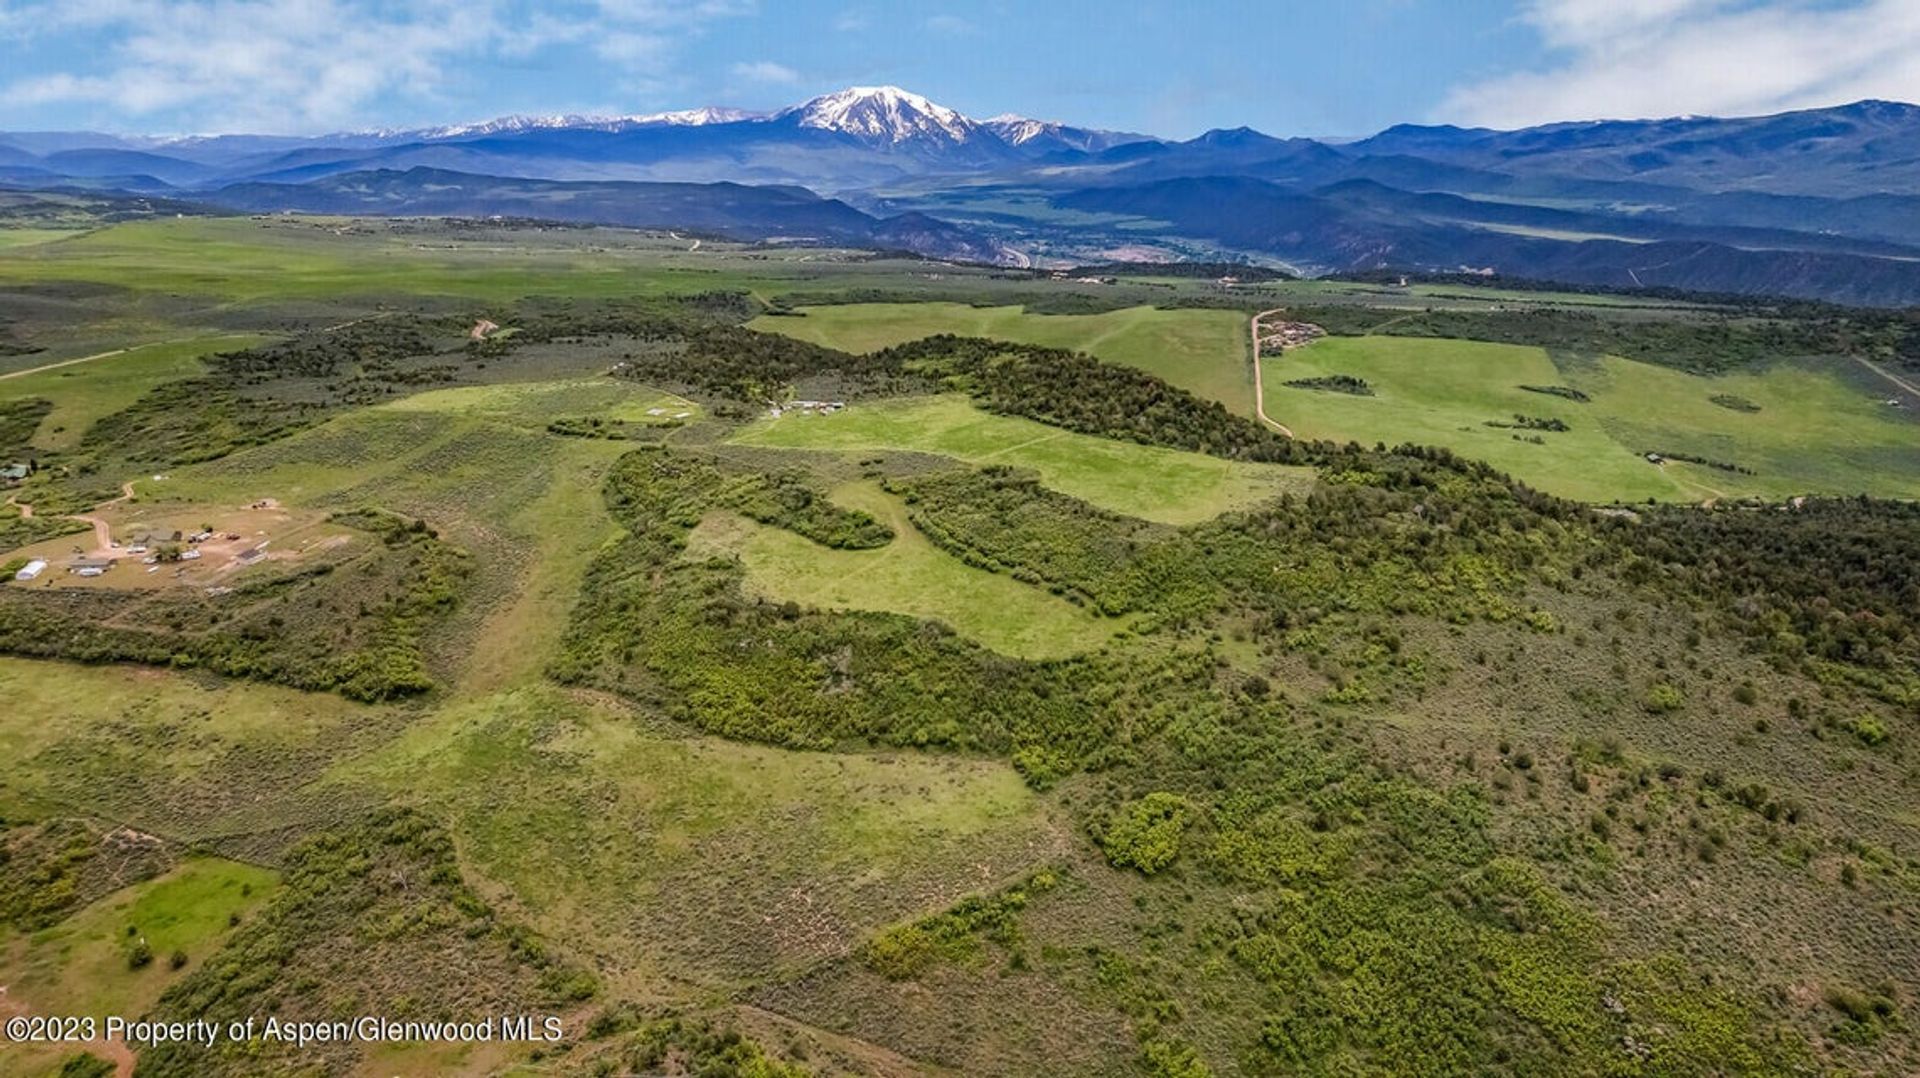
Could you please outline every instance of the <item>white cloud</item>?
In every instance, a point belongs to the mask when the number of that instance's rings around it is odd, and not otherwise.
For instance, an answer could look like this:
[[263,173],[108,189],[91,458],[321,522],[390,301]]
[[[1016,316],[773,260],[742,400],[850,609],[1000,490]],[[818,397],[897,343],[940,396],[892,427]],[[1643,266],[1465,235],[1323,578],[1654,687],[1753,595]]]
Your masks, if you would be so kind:
[[735,77],[749,81],[770,84],[784,85],[799,82],[799,73],[787,66],[772,61],[739,62],[732,66],[731,70]]
[[1581,0],[1528,0],[1522,18],[1554,52],[1554,61],[1541,69],[1504,75],[1453,89],[1435,112],[1438,119],[1502,128],[1571,119],[1660,117],[1684,114],[1751,115],[1873,98],[1920,101],[1920,3],[1910,0]]
[[19,48],[57,47],[95,61],[63,70],[0,81],[0,104],[20,106],[91,105],[129,125],[165,122],[201,130],[317,131],[353,126],[375,111],[389,112],[396,103],[445,108],[452,83],[500,57],[518,58],[552,46],[589,47],[597,58],[619,66],[626,86],[657,85],[669,75],[680,43],[711,21],[752,10],[743,0],[596,0],[568,5],[530,5],[511,0],[418,0],[402,5],[376,0],[0,0],[0,26]]
[[959,16],[951,14],[936,14],[926,19],[925,24],[926,29],[935,33],[951,36],[959,36],[970,35],[976,32],[976,27],[969,21]]

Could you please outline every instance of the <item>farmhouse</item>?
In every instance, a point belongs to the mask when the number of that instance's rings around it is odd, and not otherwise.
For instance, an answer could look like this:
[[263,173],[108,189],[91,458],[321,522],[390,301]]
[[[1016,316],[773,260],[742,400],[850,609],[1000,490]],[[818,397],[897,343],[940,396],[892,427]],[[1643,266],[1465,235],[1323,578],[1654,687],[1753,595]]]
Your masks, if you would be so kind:
[[8,486],[18,485],[33,474],[33,468],[30,463],[12,462],[0,467],[0,482]]
[[[775,419],[788,412],[796,412],[813,415],[822,415],[836,413],[847,407],[843,401],[796,400],[783,405],[772,405],[769,414]],[[683,412],[674,418],[681,418],[691,414]]]
[[1326,331],[1320,326],[1310,323],[1285,321],[1261,324],[1260,348],[1263,356],[1280,354],[1288,350],[1308,344],[1326,335]]
[[103,575],[115,566],[117,560],[108,558],[80,558],[74,560],[68,567],[69,573],[84,577],[97,577]]

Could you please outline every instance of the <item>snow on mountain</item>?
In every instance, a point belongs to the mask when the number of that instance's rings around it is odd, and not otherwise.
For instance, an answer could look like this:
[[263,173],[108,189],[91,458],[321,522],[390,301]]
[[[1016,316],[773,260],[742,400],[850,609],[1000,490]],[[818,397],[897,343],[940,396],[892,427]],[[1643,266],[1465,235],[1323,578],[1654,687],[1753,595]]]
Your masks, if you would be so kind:
[[1012,146],[1042,152],[1065,150],[1093,152],[1132,142],[1153,141],[1149,136],[1079,127],[1059,122],[1038,120],[1006,112],[982,122],[982,126]]
[[855,87],[821,96],[779,112],[774,117],[804,126],[842,132],[876,145],[897,146],[904,144],[966,144],[995,138],[983,126],[954,110],[897,87]]
[[613,118],[574,114],[556,114],[545,116],[511,115],[474,123],[446,125],[422,129],[404,130],[384,130],[374,133],[384,138],[406,138],[428,141],[500,134],[509,134],[541,129],[584,128],[598,127],[613,122]]
[[768,114],[730,107],[707,106],[696,108],[637,115],[601,115],[559,114],[544,116],[511,115],[481,122],[402,131],[382,131],[376,133],[383,138],[402,137],[424,141],[433,141],[554,129],[618,131],[642,127],[677,126],[694,126],[766,119]]
[[1037,120],[1010,113],[1005,113],[981,122],[983,126],[992,131],[1011,145],[1019,146],[1039,138],[1054,134],[1063,129],[1065,125],[1055,122]]
[[693,126],[763,120],[769,116],[765,113],[730,107],[705,106],[696,108],[656,113],[627,118],[636,126]]

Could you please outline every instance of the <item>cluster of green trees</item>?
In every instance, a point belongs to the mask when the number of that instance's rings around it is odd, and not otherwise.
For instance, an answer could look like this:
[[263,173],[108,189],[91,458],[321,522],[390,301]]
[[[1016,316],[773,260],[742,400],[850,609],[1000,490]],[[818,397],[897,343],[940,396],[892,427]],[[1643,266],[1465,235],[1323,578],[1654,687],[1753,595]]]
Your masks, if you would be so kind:
[[1517,387],[1526,391],[1547,395],[1555,396],[1580,403],[1586,403],[1591,401],[1590,395],[1576,388],[1560,385],[1529,385],[1523,384]]
[[1662,457],[1666,459],[1691,463],[1731,473],[1746,475],[1753,475],[1757,474],[1754,470],[1737,462],[1681,451],[1655,449],[1644,451],[1651,456]]
[[1486,421],[1487,426],[1503,429],[1514,429],[1556,432],[1566,432],[1572,428],[1564,421],[1556,417],[1538,417],[1515,413],[1511,422],[1492,420]]
[[1286,463],[1317,463],[1328,459],[1327,448],[1290,440],[1226,409],[1219,402],[1203,400],[1141,370],[1104,363],[1083,353],[976,338],[938,335],[873,354],[873,360],[940,379],[942,383],[966,389],[983,408],[1003,414],[1018,415],[1077,432],[1204,453],[1234,459]]
[[302,335],[283,341],[216,355],[207,359],[208,375],[229,386],[256,385],[286,379],[324,380],[360,368],[385,366],[412,357],[432,354],[438,349],[422,321],[406,316],[382,317]]
[[1215,579],[1176,529],[1118,516],[1040,486],[1037,476],[1000,465],[981,469],[948,471],[892,483],[891,488],[904,496],[911,522],[932,542],[968,564],[1043,587],[1109,615],[1151,611],[1164,615],[1191,614],[1217,605],[1222,594]]
[[1374,396],[1372,386],[1363,378],[1355,376],[1338,374],[1327,376],[1289,380],[1283,384],[1291,387],[1342,393],[1359,396]]
[[44,417],[52,411],[52,401],[38,397],[27,397],[0,402],[0,459],[0,463],[7,463],[30,453],[30,443]]
[[115,850],[105,848],[102,829],[86,819],[55,817],[40,822],[11,824],[0,818],[0,925],[22,932],[33,932],[52,926],[74,910],[119,888],[157,875],[172,863],[172,849],[160,843],[142,843]]
[[803,1061],[777,1056],[729,1022],[624,1002],[602,1009],[589,1023],[586,1034],[589,1044],[580,1051],[586,1058],[577,1072],[595,1078],[613,1078],[618,1075],[675,1073],[723,1078],[807,1078],[817,1072]]
[[[182,465],[216,459],[243,448],[282,439],[324,421],[334,410],[316,401],[286,399],[241,392],[216,378],[197,378],[164,383],[127,408],[99,419],[83,436],[79,448],[83,457],[127,462],[141,467]],[[88,468],[83,460],[76,467]]]
[[1626,579],[1685,596],[1705,605],[1716,617],[1791,662],[1812,659],[1870,669],[1894,679],[1886,688],[1907,700],[1920,698],[1920,508],[1908,503],[1850,498],[1805,500],[1794,507],[1650,508],[1637,526],[1617,519],[1604,526],[1608,550],[1623,551]]
[[969,896],[946,911],[884,930],[861,946],[858,957],[866,967],[892,980],[906,980],[923,974],[940,963],[970,963],[982,957],[982,940],[998,944],[1016,965],[1025,962],[1019,916],[1031,902],[1060,886],[1060,874],[1051,868],[1034,873],[1018,883],[992,893]]
[[[271,1014],[285,1021],[336,1021],[366,1015],[459,1021],[502,1015],[549,1013],[578,1006],[599,992],[598,980],[586,969],[552,952],[534,932],[497,911],[464,881],[452,839],[426,816],[408,809],[385,809],[303,841],[286,852],[280,887],[266,906],[237,929],[230,941],[166,991],[153,1010],[160,1020],[209,1020],[223,1023]],[[141,1053],[141,1073],[163,1077],[348,1070],[365,1046],[338,1042],[299,1049],[263,1040],[243,1047],[164,1043]]]

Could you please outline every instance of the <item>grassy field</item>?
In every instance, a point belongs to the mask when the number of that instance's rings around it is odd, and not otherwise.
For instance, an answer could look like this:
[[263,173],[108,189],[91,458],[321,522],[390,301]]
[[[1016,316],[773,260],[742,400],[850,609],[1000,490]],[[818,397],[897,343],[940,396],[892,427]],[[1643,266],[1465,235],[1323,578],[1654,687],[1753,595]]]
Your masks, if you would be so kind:
[[48,243],[80,235],[82,230],[63,229],[10,228],[0,229],[0,249],[24,247]]
[[1144,306],[1091,315],[1033,314],[1018,306],[984,307],[935,302],[854,304],[805,308],[802,317],[761,317],[748,324],[756,330],[780,333],[858,354],[940,333],[985,337],[1087,352],[1107,361],[1139,368],[1202,397],[1219,401],[1240,414],[1251,414],[1251,385],[1245,361],[1246,318],[1237,312],[1218,310],[1164,310]]
[[[1263,364],[1268,413],[1304,438],[1443,445],[1501,468],[1542,490],[1583,500],[1700,500],[1711,497],[1869,492],[1906,498],[1920,494],[1920,425],[1829,375],[1791,366],[1710,378],[1616,358],[1560,369],[1543,349],[1476,342],[1376,337],[1326,339]],[[1290,387],[1288,381],[1347,374],[1367,380],[1375,395],[1363,396]],[[1681,453],[1746,466],[1753,476],[1675,460],[1658,466],[1644,460],[1646,452]],[[1562,420],[1571,428],[1563,432],[1498,428],[1487,422],[1513,423],[1515,415]],[[1591,396],[1589,403],[1523,390],[1522,385],[1571,387]],[[1713,403],[1713,396],[1747,399],[1759,409],[1745,412]]]
[[[472,574],[426,644],[436,689],[379,707],[181,668],[0,659],[0,815],[9,823],[78,815],[125,823],[193,852],[164,876],[110,892],[35,935],[0,930],[0,985],[37,1010],[142,1011],[166,983],[214,957],[234,915],[259,926],[287,845],[399,804],[446,828],[463,877],[510,923],[599,975],[602,993],[569,1013],[570,1033],[615,1002],[739,1016],[767,1048],[836,1071],[826,1045],[852,1046],[873,1073],[1275,1073],[1920,1072],[1911,1034],[1920,920],[1915,918],[1911,639],[1871,636],[1888,617],[1872,584],[1865,615],[1747,633],[1798,580],[1795,566],[1691,586],[1681,560],[1630,585],[1603,553],[1669,521],[1617,529],[1411,458],[1378,487],[1073,434],[939,395],[726,427],[681,398],[597,374],[622,345],[553,340],[550,359],[464,364],[459,378],[550,378],[432,390],[341,413],[304,432],[140,481],[114,521],[190,521],[274,497],[299,521],[371,505],[419,518],[471,556]],[[351,303],[492,302],[544,290],[590,298],[740,286],[764,298],[860,285],[963,302],[832,307],[766,325],[856,348],[948,330],[1076,347],[1245,404],[1244,318],[1221,310],[1036,316],[1008,303],[1049,285],[906,264],[805,263],[818,252],[685,247],[604,230],[494,232],[280,219],[149,222],[0,253],[0,285],[103,281],[55,299],[171,317],[174,292],[215,298],[232,329],[334,324]],[[1860,488],[1912,496],[1919,422],[1874,401],[1871,374],[1789,364],[1711,380],[1609,358],[1569,365],[1538,349],[1376,336],[1332,339],[1270,362],[1268,409],[1307,437],[1451,445],[1555,492],[1603,500]],[[667,491],[606,482],[630,442],[550,433],[555,419],[669,420],[693,412],[659,457],[722,457],[730,485],[778,473],[888,522],[896,538],[872,550],[834,550],[710,504],[622,502]],[[1290,512],[1229,517],[1188,535],[1093,513],[1013,483],[964,488],[992,508],[950,518],[1005,571],[979,571],[930,543],[871,474],[920,476],[929,514],[939,460],[1030,468],[1051,488],[1134,518],[1186,525],[1287,492],[1317,491]],[[152,385],[198,372],[196,340],[0,382],[0,394],[53,398],[41,438],[67,438]],[[1764,538],[1889,552],[1908,534],[1893,507],[1848,503]],[[771,610],[755,598],[934,619],[996,654],[950,645],[868,656],[876,619]],[[355,1060],[355,1074],[482,1073],[521,1058],[400,1045]],[[1071,585],[1185,598],[1171,615],[1105,620],[1014,574]],[[619,679],[557,682],[572,619],[605,593],[614,632],[584,642]],[[648,633],[663,594],[712,642],[692,679]],[[1510,302],[1303,281],[1274,291],[1403,305]],[[711,686],[742,690],[756,648],[783,661],[727,727],[709,724]],[[618,1034],[523,1068],[653,1073],[659,1065],[596,1057]],[[818,719],[834,736],[803,752],[774,747],[775,720]],[[1752,1051],[1782,1029],[1820,1041],[1817,1067]],[[262,974],[321,1007],[344,996],[292,965]],[[1337,374],[1367,378],[1373,397],[1288,388],[1284,381]],[[686,557],[737,557],[740,569],[686,565],[662,536],[698,519]],[[1646,449],[1733,461],[1756,474],[1644,461]],[[1843,645],[1898,654],[1873,669],[1832,661]],[[0,1057],[5,1073],[54,1073],[51,1056]],[[393,939],[422,927],[374,916],[353,929]],[[156,951],[153,966],[127,968],[128,925]],[[1798,523],[1801,515],[1724,511],[1715,522]],[[1673,540],[1702,564],[1746,548]],[[1343,478],[1366,478],[1373,459],[1328,453]],[[1525,391],[1521,384],[1577,388],[1589,401]],[[1571,429],[1499,429],[1518,414]],[[672,524],[625,542],[623,523]]]
[[[1884,404],[1891,387],[1876,387],[1872,394],[1836,375],[1830,365],[1779,364],[1764,371],[1705,378],[1607,356],[1597,368],[1576,371],[1570,382],[1594,396],[1593,407],[1613,439],[1627,447],[1676,452],[1742,464],[1757,474],[1748,476],[1684,466],[1693,485],[1780,498],[1805,493],[1851,494],[1864,492],[1894,498],[1920,498],[1920,416]],[[1714,402],[1713,397],[1748,400],[1757,411],[1736,410]]]
[[441,413],[482,417],[542,426],[555,419],[588,416],[633,423],[663,423],[682,415],[688,419],[701,415],[698,405],[679,396],[663,393],[632,381],[607,378],[594,378],[486,385],[424,391],[379,407],[392,411]]
[[[227,932],[232,914],[244,916],[270,896],[276,880],[273,872],[250,865],[213,858],[195,858],[152,880],[133,885],[52,928],[10,939],[0,948],[9,998],[30,1002],[41,1013],[85,1015],[138,1014],[180,973],[170,968],[173,952],[182,952],[190,963],[211,953]],[[126,958],[133,940],[145,940],[156,960],[135,970]]]
[[[616,531],[600,496],[604,468],[630,447],[618,441],[554,437],[539,429],[553,415],[644,413],[679,400],[630,383],[575,380],[433,391],[341,417],[296,437],[142,483],[142,513],[276,496],[295,506],[388,505],[421,515],[476,555],[480,581],[446,644],[449,689],[423,709],[365,709],[334,698],[134,668],[0,662],[0,691],[18,706],[0,726],[0,752],[37,762],[0,788],[0,805],[84,804],[199,835],[212,821],[245,832],[274,819],[291,826],[392,797],[421,805],[452,825],[469,870],[483,887],[562,939],[585,942],[622,991],[653,998],[674,984],[704,991],[840,952],[880,925],[949,903],[972,888],[1028,869],[1060,840],[1047,808],[1004,763],[906,755],[805,754],[686,735],[608,700],[562,692],[543,683],[543,668],[574,604],[587,561]],[[134,715],[134,729],[171,732],[198,712],[214,715],[193,739],[148,760],[136,787],[117,785],[133,756],[86,751],[104,742],[113,716]],[[914,552],[946,569],[1005,588],[1097,643],[1111,631],[1063,599],[957,563],[920,541]],[[192,791],[205,770],[266,750],[286,763],[242,784],[244,807]],[[419,1073],[449,1062],[435,1055]]]
[[710,514],[695,532],[687,552],[691,558],[733,553],[745,562],[750,587],[772,599],[831,609],[875,610],[940,620],[997,652],[1028,659],[1059,658],[1096,648],[1125,626],[1121,620],[1099,617],[1037,587],[969,566],[934,546],[912,526],[899,499],[870,484],[852,484],[833,491],[836,503],[868,512],[894,529],[896,539],[879,550],[837,550],[822,547],[791,532],[725,513]]
[[1202,455],[1125,443],[1072,433],[1020,418],[990,415],[956,395],[862,404],[830,416],[797,415],[759,421],[734,439],[741,444],[840,451],[909,450],[945,455],[967,462],[1003,464],[1037,470],[1047,486],[1112,511],[1171,524],[1193,523],[1294,490],[1305,490],[1313,480],[1307,470],[1227,461]]
[[47,450],[71,449],[94,421],[126,407],[159,384],[200,374],[200,358],[209,354],[249,347],[265,339],[254,335],[221,335],[144,345],[85,362],[0,377],[0,400],[40,397],[53,401],[55,406],[36,433],[33,444]]
[[[531,295],[563,295],[578,299],[740,289],[765,297],[797,287],[871,287],[898,283],[918,261],[873,261],[861,253],[823,249],[749,250],[733,243],[710,242],[691,252],[686,241],[623,229],[448,230],[433,224],[302,217],[281,219],[189,218],[121,223],[60,242],[0,248],[0,287],[85,282],[130,289],[136,296],[187,296],[244,306],[290,301],[323,304],[348,301],[360,315],[398,299],[503,303]],[[987,275],[955,270],[948,276],[985,281]]]
[[[39,1015],[136,1017],[146,1012],[167,987],[217,950],[232,931],[235,918],[245,918],[272,895],[276,874],[254,866],[210,858],[194,858],[159,877],[126,888],[50,928],[32,934],[0,935],[0,980],[6,987],[5,1000],[15,1008]],[[0,1044],[0,1070],[16,1075],[55,1074],[76,1046]],[[128,960],[132,948],[143,941],[153,958],[136,969]],[[175,955],[184,956],[185,964],[174,967]]]
[[676,989],[705,992],[839,953],[877,926],[1030,868],[1060,841],[1046,806],[1002,763],[911,754],[805,753],[702,737],[640,719],[620,706],[538,685],[452,703],[375,754],[340,765],[330,781],[389,790],[451,820],[465,857],[484,879],[560,938],[581,941],[607,969],[617,991],[651,998]]

